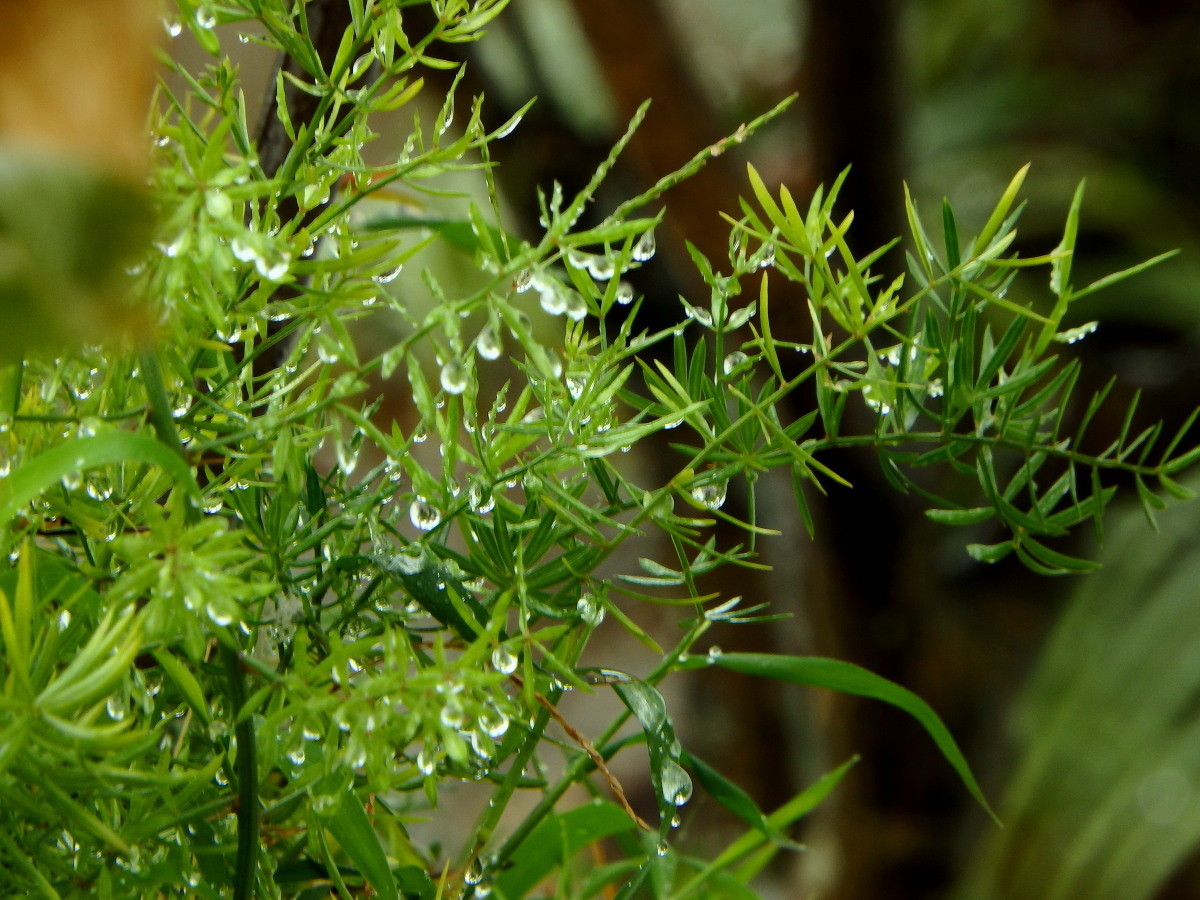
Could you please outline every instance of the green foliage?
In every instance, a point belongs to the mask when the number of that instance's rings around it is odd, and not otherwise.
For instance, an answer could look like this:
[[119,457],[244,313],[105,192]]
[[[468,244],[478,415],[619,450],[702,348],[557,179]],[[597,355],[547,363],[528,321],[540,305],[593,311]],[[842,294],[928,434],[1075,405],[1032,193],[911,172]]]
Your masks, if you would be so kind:
[[[9,572],[0,576],[4,690],[0,713],[0,862],[15,890],[48,896],[257,896],[524,897],[551,877],[564,895],[752,896],[749,883],[778,849],[795,847],[786,832],[847,774],[849,762],[775,811],[762,811],[731,781],[681,748],[658,684],[671,673],[708,663],[692,652],[713,624],[769,620],[762,606],[705,594],[702,577],[719,565],[758,566],[755,490],[768,469],[789,471],[809,527],[806,492],[843,479],[822,457],[838,447],[873,446],[894,485],[927,496],[938,521],[997,530],[971,554],[989,562],[1013,552],[1038,572],[1078,571],[1091,565],[1050,546],[1079,522],[1099,522],[1117,471],[1132,477],[1148,510],[1200,450],[1179,451],[1185,428],[1158,450],[1159,426],[1134,433],[1134,409],[1107,449],[1085,454],[1078,443],[1106,391],[1073,418],[1077,366],[1046,351],[1080,335],[1060,328],[1069,304],[1133,271],[1075,290],[1070,281],[1079,196],[1058,250],[1030,258],[1014,252],[1018,173],[978,237],[963,243],[948,205],[942,213],[943,249],[935,251],[911,202],[911,277],[884,284],[872,270],[887,248],[856,258],[834,209],[840,180],[801,211],[786,189],[776,198],[754,171],[724,261],[693,255],[710,297],[685,301],[680,325],[654,334],[638,330],[635,290],[621,278],[654,255],[659,195],[780,113],[783,104],[587,227],[580,222],[629,134],[576,197],[549,189],[536,238],[505,222],[487,148],[519,123],[488,132],[454,91],[430,104],[417,71],[443,67],[437,43],[476,39],[504,2],[440,0],[433,33],[414,34],[403,3],[350,2],[350,22],[332,60],[316,50],[302,4],[254,1],[179,8],[213,62],[199,74],[180,69],[155,115],[158,235],[136,271],[160,332],[155,350],[92,346],[54,358],[30,355],[0,371],[0,507]],[[966,762],[934,711],[908,691],[845,662],[727,654],[718,667],[875,697],[914,715],[981,802]],[[265,171],[216,22],[236,25],[293,63],[276,81],[286,152],[276,171]],[[670,846],[696,783],[749,826],[716,860],[693,859]],[[606,615],[659,653],[659,664],[642,676],[580,666],[581,655]],[[659,822],[641,822],[606,762],[631,745],[646,746]],[[597,736],[579,734],[556,707],[564,692],[612,688],[628,708]],[[488,800],[474,825],[423,843],[411,823],[444,816],[443,797],[459,781],[477,782]],[[776,340],[770,319],[784,281],[797,284],[814,327],[810,344]],[[624,452],[663,433],[679,454],[677,472],[663,483],[640,484]],[[385,166],[364,159],[379,116],[412,113],[407,140]],[[636,621],[643,602],[680,608],[680,639],[663,651]],[[1039,266],[1048,273],[1051,309],[1006,300],[1010,283]],[[937,464],[962,476],[960,500],[931,496],[914,472]],[[620,857],[591,868],[577,858],[604,836]],[[539,798],[517,823],[503,819],[518,790]],[[744,530],[745,542],[727,546],[712,535],[718,519]],[[294,121],[286,98],[295,91],[314,100],[312,116]],[[815,390],[816,410],[794,413],[799,389]],[[581,786],[596,799],[565,809],[568,789]],[[630,540],[640,556],[634,572],[616,554]],[[642,733],[617,739],[631,715]]]

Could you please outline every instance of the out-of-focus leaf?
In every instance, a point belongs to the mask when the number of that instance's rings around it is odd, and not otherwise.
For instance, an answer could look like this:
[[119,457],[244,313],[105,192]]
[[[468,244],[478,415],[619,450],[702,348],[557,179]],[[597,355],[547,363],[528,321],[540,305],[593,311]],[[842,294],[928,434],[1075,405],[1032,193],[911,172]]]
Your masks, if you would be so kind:
[[1081,900],[1104,897],[1138,900],[1151,898],[1200,844],[1200,720],[1195,698],[1200,690],[1200,612],[1195,589],[1200,572],[1200,507],[1176,504],[1159,514],[1160,534],[1151,532],[1136,508],[1110,524],[1102,578],[1087,579],[1051,635],[1019,703],[1021,754],[1002,806],[1007,828],[988,835],[956,896],[971,900]]
[[6,325],[0,332],[0,365],[35,351],[58,352],[123,336],[143,339],[150,332],[150,312],[132,298],[132,280],[124,269],[148,248],[153,218],[149,199],[144,191],[120,177],[92,170],[69,158],[42,158],[0,147],[0,313]]
[[585,847],[604,837],[631,830],[636,826],[626,812],[616,804],[600,801],[595,802],[549,817],[532,832],[513,853],[510,866],[503,871],[495,881],[496,893],[504,900],[518,900],[523,897],[556,868]]

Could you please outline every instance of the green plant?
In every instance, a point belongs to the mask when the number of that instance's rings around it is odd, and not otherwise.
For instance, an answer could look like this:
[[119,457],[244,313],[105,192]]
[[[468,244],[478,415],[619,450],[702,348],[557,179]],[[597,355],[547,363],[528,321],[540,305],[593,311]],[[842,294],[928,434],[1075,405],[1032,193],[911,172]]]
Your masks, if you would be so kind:
[[[1070,395],[1079,369],[1047,351],[1086,332],[1062,327],[1071,303],[1135,270],[1075,290],[1070,269],[1082,190],[1055,252],[1027,258],[1013,252],[1020,172],[977,237],[962,245],[951,210],[943,209],[944,249],[934,249],[911,202],[912,277],[883,284],[869,271],[888,247],[857,259],[833,210],[840,181],[801,211],[786,190],[775,196],[755,173],[723,262],[692,254],[711,296],[684,304],[682,324],[653,334],[638,330],[635,292],[620,277],[652,256],[659,195],[781,112],[786,102],[587,227],[578,223],[629,135],[577,196],[543,195],[539,237],[527,240],[505,224],[488,151],[520,118],[489,133],[455,93],[424,107],[419,69],[439,66],[437,42],[477,39],[503,0],[438,0],[433,32],[412,34],[405,3],[350,0],[344,32],[325,53],[310,34],[304,4],[257,0],[192,4],[178,12],[215,62],[198,74],[175,65],[180,91],[164,89],[155,115],[157,244],[132,270],[161,326],[154,349],[81,347],[49,359],[32,353],[2,369],[0,502],[9,570],[0,576],[0,622],[6,685],[0,715],[0,860],[16,890],[43,896],[498,896],[517,900],[554,873],[563,896],[750,896],[748,883],[789,839],[784,831],[833,789],[849,763],[770,813],[679,743],[657,684],[672,673],[709,666],[879,698],[913,714],[984,805],[964,757],[937,716],[915,695],[854,665],[828,659],[694,651],[712,625],[769,619],[765,603],[706,595],[700,579],[718,565],[757,566],[756,484],[772,468],[789,471],[810,529],[806,492],[842,478],[821,457],[837,447],[872,446],[898,489],[928,495],[915,470],[943,464],[963,476],[963,502],[930,496],[932,517],[952,525],[991,526],[999,537],[968,549],[988,563],[1013,552],[1038,572],[1081,571],[1092,565],[1050,544],[1082,521],[1100,522],[1115,472],[1132,477],[1148,510],[1200,451],[1176,452],[1190,422],[1159,449],[1160,426],[1133,433],[1133,410],[1109,447],[1086,454],[1078,442],[1107,392],[1089,400],[1077,422]],[[248,124],[236,69],[222,54],[216,23],[234,24],[290,61],[277,78],[280,158],[266,165]],[[747,824],[747,833],[712,861],[675,852],[669,840],[696,783]],[[455,846],[426,847],[409,837],[413,817],[436,816],[448,783],[464,779],[486,786],[489,802]],[[661,661],[643,677],[580,665],[582,650],[607,616],[655,649]],[[556,708],[569,690],[615,690],[627,710],[599,735],[580,735]],[[605,764],[629,745],[646,746],[658,821],[640,819]],[[803,345],[773,337],[770,285],[799,284],[814,335]],[[623,451],[662,433],[680,455],[676,475],[661,484],[637,484]],[[377,116],[416,108],[405,145],[385,166],[364,161]],[[679,641],[664,650],[636,623],[639,603],[668,604],[681,610]],[[1049,270],[1052,307],[1005,298],[1017,276],[1034,267]],[[603,866],[574,865],[577,852],[607,836],[619,854]],[[540,798],[517,823],[501,822],[517,791]],[[744,543],[724,547],[711,534],[717,519],[744,531]],[[815,390],[816,408],[796,418],[788,404],[801,388]],[[844,414],[862,398],[873,425],[855,433]],[[642,556],[632,572],[616,553],[630,541]],[[476,180],[479,200],[454,191],[463,177]],[[385,416],[384,393],[412,401]],[[354,338],[367,322],[380,349]],[[594,799],[560,803],[575,786]],[[642,731],[617,737],[630,717]]]

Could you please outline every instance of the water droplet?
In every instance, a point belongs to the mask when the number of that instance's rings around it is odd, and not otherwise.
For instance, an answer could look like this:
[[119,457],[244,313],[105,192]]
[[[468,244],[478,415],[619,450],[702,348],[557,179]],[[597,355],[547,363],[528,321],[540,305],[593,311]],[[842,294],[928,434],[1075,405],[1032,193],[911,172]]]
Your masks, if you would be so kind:
[[196,10],[196,22],[199,27],[206,30],[210,30],[216,26],[217,22],[216,17],[211,10],[205,8],[201,8]]
[[664,840],[656,845],[656,855],[659,857],[665,857],[669,851],[669,846]]
[[563,292],[556,283],[551,282],[542,287],[540,294],[540,304],[545,312],[551,315],[560,315],[566,310],[567,300]]
[[233,621],[233,617],[210,603],[205,606],[205,613],[215,626],[222,627],[230,625]]
[[598,627],[604,620],[606,612],[603,604],[590,594],[585,593],[578,599],[576,607],[581,619],[588,625],[592,627]]
[[606,255],[595,255],[589,260],[587,266],[593,278],[598,281],[607,281],[613,277],[615,270],[615,264],[613,260]]
[[466,724],[466,717],[462,709],[455,704],[448,704],[442,706],[439,715],[439,719],[442,725],[448,728],[456,730],[460,730]]
[[424,427],[420,427],[412,433],[411,438],[412,443],[418,444],[423,443],[427,440],[428,436],[426,429]]
[[753,303],[733,312],[730,316],[728,322],[728,327],[730,330],[739,328],[752,318],[756,312],[756,305]]
[[654,256],[656,249],[656,243],[653,230],[649,230],[642,235],[634,245],[631,252],[632,259],[641,262],[647,261]]
[[719,481],[696,486],[691,489],[692,497],[700,504],[712,510],[721,508],[726,500],[727,490],[727,482]]
[[387,284],[392,282],[401,274],[403,267],[403,263],[387,271],[373,276],[373,280],[379,284]]
[[565,382],[569,395],[576,400],[582,395],[587,382],[586,376],[582,375],[567,375]]
[[466,884],[472,886],[477,885],[481,882],[483,875],[483,866],[481,860],[476,856],[471,862],[464,875],[464,880]]
[[306,759],[306,752],[302,743],[286,753],[286,757],[294,766],[302,766]]
[[443,389],[448,393],[457,395],[462,393],[467,389],[469,382],[469,374],[462,362],[456,359],[452,359],[443,366],[440,373],[440,379]]
[[586,302],[582,296],[576,292],[570,290],[565,298],[564,310],[568,318],[574,321],[581,321],[587,314],[587,306]]
[[178,20],[162,17],[161,22],[164,29],[168,36],[173,39],[179,36],[182,32],[182,25]]
[[415,527],[425,531],[429,531],[435,528],[440,524],[442,517],[441,512],[426,499],[418,495],[411,503],[409,512],[410,520]]
[[524,116],[518,113],[497,131],[493,135],[493,139],[501,139],[510,135],[516,128]]
[[494,739],[500,738],[507,732],[509,725],[509,720],[507,716],[497,710],[489,709],[479,715],[479,724],[486,734]]
[[527,291],[533,286],[534,280],[534,272],[530,269],[524,269],[515,274],[513,281],[513,288],[518,293],[522,293]]
[[711,645],[707,653],[707,658],[710,665],[716,662],[723,654],[722,648],[717,645]]
[[730,376],[748,365],[750,361],[748,355],[739,350],[729,353],[724,359],[722,365],[722,369],[725,376]]
[[681,818],[677,812],[671,818],[669,823],[671,828],[676,828],[680,827],[681,823]]
[[184,248],[186,244],[187,233],[185,232],[176,236],[174,240],[167,244],[159,244],[157,245],[163,254],[169,258],[176,258]]
[[69,627],[72,617],[70,611],[66,609],[62,609],[57,616],[56,621],[57,628],[62,631]]
[[676,806],[682,806],[691,798],[693,791],[693,785],[690,776],[678,763],[669,760],[663,765],[660,776],[664,799]]
[[618,305],[629,305],[634,300],[634,290],[632,285],[627,282],[623,281],[618,284],[615,293],[615,300]]
[[569,248],[566,252],[566,259],[569,264],[577,269],[581,269],[590,268],[592,258],[590,254],[576,248]]
[[935,378],[928,384],[928,396],[931,398],[940,398],[943,394],[944,388],[943,383],[941,378]]
[[423,775],[429,776],[433,774],[436,764],[436,760],[435,755],[426,748],[422,748],[418,755],[417,762],[417,766]]
[[518,657],[506,647],[502,645],[495,648],[491,655],[491,662],[494,669],[501,674],[511,674],[516,670],[518,662]]
[[495,499],[490,487],[472,479],[468,487],[468,501],[471,509],[476,513],[482,515],[491,511],[495,505]]
[[284,278],[290,269],[291,259],[289,255],[282,254],[272,262],[261,256],[255,256],[254,265],[261,277],[268,281],[278,281]]
[[684,306],[685,313],[688,318],[692,319],[708,329],[713,327],[713,318],[710,311],[702,308],[693,306],[685,301]]
[[492,325],[487,325],[480,332],[476,340],[476,348],[481,358],[489,360],[495,360],[502,354],[502,345],[499,337]]
[[335,448],[339,468],[345,477],[350,477],[358,465],[359,452],[347,441],[337,441]]
[[124,699],[116,695],[110,695],[106,701],[105,708],[108,715],[113,721],[122,721],[125,717],[127,710],[127,704]]

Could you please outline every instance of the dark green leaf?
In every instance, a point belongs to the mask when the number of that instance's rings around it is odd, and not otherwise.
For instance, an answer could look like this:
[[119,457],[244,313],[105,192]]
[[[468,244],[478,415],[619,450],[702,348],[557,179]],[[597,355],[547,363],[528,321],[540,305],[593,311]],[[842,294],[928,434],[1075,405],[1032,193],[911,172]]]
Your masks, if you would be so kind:
[[799,684],[830,689],[875,699],[891,704],[913,716],[925,729],[977,801],[995,818],[966,761],[950,733],[935,712],[919,697],[901,686],[850,663],[826,658],[747,653],[726,653],[711,659],[715,665],[734,671]]
[[397,886],[383,848],[361,801],[353,792],[345,794],[340,802],[325,822],[327,828],[382,900],[398,900]]

